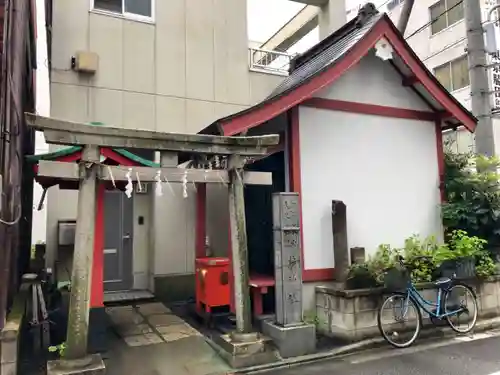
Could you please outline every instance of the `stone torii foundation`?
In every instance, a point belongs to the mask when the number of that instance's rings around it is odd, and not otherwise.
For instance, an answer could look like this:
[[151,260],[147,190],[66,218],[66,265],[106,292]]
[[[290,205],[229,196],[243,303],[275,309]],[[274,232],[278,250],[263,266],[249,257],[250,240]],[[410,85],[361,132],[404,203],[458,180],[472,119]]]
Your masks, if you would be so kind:
[[[279,136],[271,135],[252,137],[229,137],[175,134],[107,127],[100,127],[26,114],[27,124],[36,130],[43,131],[46,142],[54,144],[84,146],[80,165],[50,161],[40,161],[37,175],[79,182],[78,208],[68,327],[67,346],[64,360],[49,362],[48,374],[79,373],[104,373],[104,365],[100,355],[87,355],[89,305],[94,241],[97,189],[99,180],[116,181],[127,181],[127,171],[122,168],[100,165],[99,147],[136,148],[160,151],[163,160],[180,152],[191,154],[198,161],[216,155],[227,157],[227,170],[183,169],[172,167],[151,168],[147,167],[137,167],[133,170],[140,175],[142,182],[154,182],[158,171],[171,182],[212,183],[229,183],[229,196],[232,260],[234,279],[234,296],[236,315],[236,330],[224,340],[229,362],[233,364],[234,358],[244,354],[246,364],[257,364],[249,359],[248,354],[265,352],[266,341],[252,331],[248,282],[247,245],[243,186],[246,181],[269,177],[270,173],[243,171],[246,159],[267,154],[268,148],[279,144]],[[264,358],[256,358],[257,362],[262,362]]]

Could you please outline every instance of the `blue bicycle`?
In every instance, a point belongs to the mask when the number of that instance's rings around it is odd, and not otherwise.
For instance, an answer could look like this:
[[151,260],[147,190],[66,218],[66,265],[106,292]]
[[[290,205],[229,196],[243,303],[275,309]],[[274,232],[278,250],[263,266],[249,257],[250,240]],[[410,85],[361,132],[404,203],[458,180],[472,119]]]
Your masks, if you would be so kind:
[[[418,337],[422,326],[422,309],[427,313],[434,324],[444,320],[455,332],[463,334],[470,332],[476,324],[478,311],[476,295],[471,287],[459,281],[454,277],[442,277],[435,281],[436,293],[435,302],[426,300],[415,287],[410,278],[412,270],[405,263],[403,257],[398,257],[399,266],[389,270],[386,274],[386,287],[393,292],[385,299],[378,313],[378,327],[382,335],[387,342],[397,348],[406,348],[413,344]],[[389,324],[386,331],[383,320],[389,317],[394,318],[393,322]],[[462,328],[458,326],[463,322],[462,315],[466,315],[470,318],[465,319],[466,327]],[[467,296],[472,302],[471,306],[467,306]],[[429,258],[421,257],[421,261],[429,261]]]

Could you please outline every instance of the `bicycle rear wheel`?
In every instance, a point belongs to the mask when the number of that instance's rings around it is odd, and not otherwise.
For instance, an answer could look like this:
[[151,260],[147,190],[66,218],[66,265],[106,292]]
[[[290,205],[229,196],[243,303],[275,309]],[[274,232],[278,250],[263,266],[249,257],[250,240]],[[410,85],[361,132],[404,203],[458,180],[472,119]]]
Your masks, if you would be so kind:
[[[383,303],[379,310],[378,317],[378,327],[381,334],[388,343],[397,348],[405,348],[411,346],[419,336],[422,324],[422,318],[420,310],[414,299],[410,297],[405,293],[392,293]],[[393,323],[385,324],[384,322],[386,318],[393,318]]]
[[[464,334],[470,332],[474,327],[477,321],[478,313],[477,299],[473,290],[469,286],[462,283],[457,283],[447,290],[444,297],[444,313],[448,324],[455,332]],[[457,314],[447,315],[445,315],[454,312],[457,311]],[[465,324],[462,328],[461,324]],[[463,317],[465,315],[468,317]]]

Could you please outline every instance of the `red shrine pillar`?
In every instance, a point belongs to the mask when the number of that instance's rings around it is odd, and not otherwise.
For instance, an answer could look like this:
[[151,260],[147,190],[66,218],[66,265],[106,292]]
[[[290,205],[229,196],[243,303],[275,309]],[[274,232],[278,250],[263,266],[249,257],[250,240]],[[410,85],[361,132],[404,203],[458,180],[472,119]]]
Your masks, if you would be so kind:
[[[232,260],[232,248],[231,227],[229,222],[228,225],[228,239],[227,256],[229,260],[229,276],[230,298],[230,312],[234,314],[235,313],[234,298],[234,278]],[[228,218],[229,216],[229,211],[228,213]]]
[[90,308],[99,308],[104,306],[104,286],[103,282],[104,274],[104,212],[105,184],[102,182],[98,182],[98,187],[96,207],[95,228],[95,233],[93,254],[92,277],[91,287],[90,304]]
[[206,204],[207,198],[206,183],[197,183],[196,186],[196,223],[195,246],[195,258],[201,258],[206,257],[206,251],[205,246],[207,229],[206,231]]
[[106,188],[103,182],[98,181],[96,203],[95,231],[94,238],[93,261],[91,272],[91,283],[89,303],[90,307],[89,314],[88,353],[98,353],[108,351],[107,336],[107,316],[104,305],[104,206],[105,192]]

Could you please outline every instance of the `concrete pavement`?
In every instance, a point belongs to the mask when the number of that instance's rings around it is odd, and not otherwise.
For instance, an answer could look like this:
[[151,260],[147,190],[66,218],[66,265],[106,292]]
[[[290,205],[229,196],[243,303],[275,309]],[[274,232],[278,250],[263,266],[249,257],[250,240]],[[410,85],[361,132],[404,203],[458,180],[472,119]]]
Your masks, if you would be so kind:
[[[273,365],[281,368],[273,370],[268,369],[266,374],[275,375],[352,375],[375,374],[386,375],[500,375],[500,356],[500,330],[491,329],[499,326],[496,320],[478,322],[477,331],[490,330],[470,336],[443,336],[430,339],[420,338],[413,347],[403,350],[393,349],[379,338],[365,341],[335,349],[329,352],[295,358],[291,361],[282,361]],[[108,375],[132,374],[153,375],[217,375],[237,373],[254,374],[258,372],[248,369],[237,371],[231,369],[197,331],[161,303],[148,303],[106,308],[112,325],[110,332],[110,351],[104,356]],[[286,367],[293,363],[298,365],[295,367]],[[376,345],[376,349],[365,350]],[[309,363],[299,366],[297,363]]]
[[107,313],[110,318],[112,328],[109,335],[109,343],[110,349],[105,355],[106,374],[111,375],[214,375],[226,374],[230,368],[207,343],[202,335],[161,303],[147,303],[107,308]]
[[500,375],[500,338],[497,334],[480,334],[473,338],[465,337],[437,342],[429,340],[413,347],[402,350],[387,348],[377,349],[347,356],[340,359],[313,363],[308,365],[294,367],[266,372],[265,375]]

